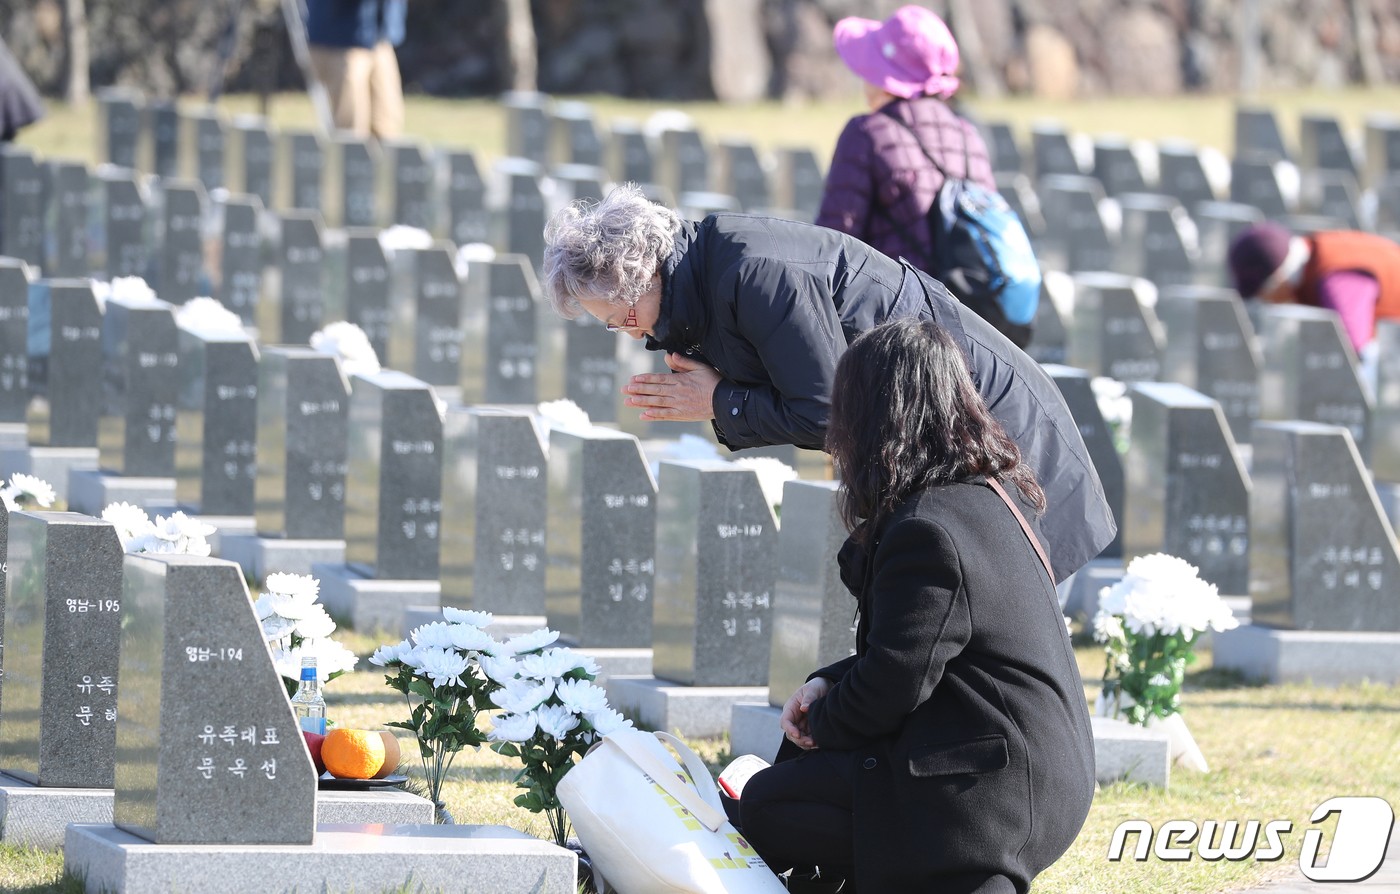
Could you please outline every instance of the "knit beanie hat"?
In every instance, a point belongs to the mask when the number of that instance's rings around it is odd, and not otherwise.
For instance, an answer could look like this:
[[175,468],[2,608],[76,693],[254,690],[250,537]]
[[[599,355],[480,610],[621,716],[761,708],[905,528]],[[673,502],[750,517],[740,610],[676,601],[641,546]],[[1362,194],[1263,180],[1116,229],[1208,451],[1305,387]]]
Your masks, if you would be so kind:
[[1228,254],[1228,263],[1232,279],[1239,294],[1246,298],[1256,297],[1261,287],[1284,264],[1289,252],[1291,233],[1287,228],[1273,222],[1263,222],[1250,226],[1238,234],[1230,246]]

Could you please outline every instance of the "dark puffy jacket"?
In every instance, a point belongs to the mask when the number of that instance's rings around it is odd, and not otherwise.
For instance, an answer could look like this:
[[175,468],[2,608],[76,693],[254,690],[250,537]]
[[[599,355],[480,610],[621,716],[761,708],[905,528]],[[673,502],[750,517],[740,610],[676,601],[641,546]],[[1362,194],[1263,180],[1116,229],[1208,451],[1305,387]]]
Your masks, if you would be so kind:
[[383,40],[394,46],[401,44],[405,35],[407,0],[307,0],[307,34],[309,43],[324,46],[346,48],[354,47],[371,48]]
[[1096,556],[1113,538],[1116,527],[1080,433],[1053,381],[1030,358],[979,317],[963,308],[939,282],[841,232],[790,221],[739,214],[715,214],[698,223],[683,222],[672,257],[662,267],[662,307],[648,348],[685,353],[713,366],[723,376],[713,399],[716,437],[731,449],[788,443],[813,450],[823,448],[836,365],[848,344],[857,335],[890,319],[923,315],[943,325],[966,350],[973,377],[988,407],[1018,444],[1045,491],[1049,507],[1042,522],[1050,558],[1060,580]]
[[922,153],[912,133],[892,118],[896,117],[913,127],[919,141],[950,175],[967,177],[990,189],[995,187],[988,150],[975,126],[955,114],[944,101],[931,97],[891,101],[876,112],[851,118],[839,138],[827,176],[821,208],[815,223],[853,235],[891,257],[904,257],[924,269],[931,240],[926,217],[945,178]]

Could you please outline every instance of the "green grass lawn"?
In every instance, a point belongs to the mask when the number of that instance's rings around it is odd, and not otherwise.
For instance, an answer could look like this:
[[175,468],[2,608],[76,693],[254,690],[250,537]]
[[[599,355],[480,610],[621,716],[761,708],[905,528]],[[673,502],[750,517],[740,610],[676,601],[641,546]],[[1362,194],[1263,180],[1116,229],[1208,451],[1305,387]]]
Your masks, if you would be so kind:
[[[1097,795],[1088,820],[1073,848],[1035,883],[1035,894],[1140,894],[1237,891],[1294,871],[1310,812],[1330,796],[1374,795],[1400,806],[1400,688],[1368,685],[1333,688],[1293,685],[1266,687],[1247,685],[1232,676],[1211,670],[1206,654],[1188,680],[1186,718],[1212,769],[1206,775],[1175,768],[1167,791],[1124,783],[1105,787]],[[1260,820],[1287,819],[1295,823],[1284,858],[1276,863],[1207,863],[1196,858],[1184,863],[1109,861],[1105,858],[1114,829],[1125,819],[1146,819],[1156,827],[1170,819]],[[446,806],[459,823],[504,824],[547,839],[547,822],[512,805],[515,764],[485,749],[459,755],[446,790]],[[361,670],[334,681],[326,690],[332,721],[348,727],[376,727],[407,715],[401,696],[383,685],[383,674],[362,661]],[[72,881],[62,881],[62,856],[0,849],[0,891],[63,892],[79,890]],[[727,739],[691,741],[716,772],[730,757]],[[1078,648],[1089,697],[1102,667],[1099,650],[1091,644]],[[377,642],[349,633],[342,638],[360,654],[367,654]],[[406,758],[409,772],[422,776],[415,759]],[[1332,822],[1322,825],[1330,839]]]

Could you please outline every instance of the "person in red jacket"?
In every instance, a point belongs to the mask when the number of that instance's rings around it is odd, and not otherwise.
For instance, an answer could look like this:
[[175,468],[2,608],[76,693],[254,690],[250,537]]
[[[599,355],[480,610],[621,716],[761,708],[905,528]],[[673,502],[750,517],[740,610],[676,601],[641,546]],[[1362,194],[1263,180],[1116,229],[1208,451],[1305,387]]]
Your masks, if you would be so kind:
[[1336,310],[1341,317],[1342,326],[1359,354],[1374,337],[1377,319],[1400,319],[1400,245],[1384,236],[1358,231],[1325,231],[1306,236],[1295,235],[1279,224],[1265,221],[1243,230],[1232,243],[1227,257],[1234,286],[1244,299],[1256,298],[1273,303],[1296,303]]
[[988,148],[974,125],[956,114],[946,102],[958,88],[959,49],[945,23],[929,9],[911,5],[902,7],[884,22],[854,17],[842,18],[834,28],[834,45],[846,65],[865,82],[865,93],[871,112],[850,119],[837,142],[816,224],[850,234],[889,256],[903,257],[929,274],[929,248],[932,243],[927,217],[945,177],[924,154],[925,149],[950,176],[971,179],[989,190],[995,188]]

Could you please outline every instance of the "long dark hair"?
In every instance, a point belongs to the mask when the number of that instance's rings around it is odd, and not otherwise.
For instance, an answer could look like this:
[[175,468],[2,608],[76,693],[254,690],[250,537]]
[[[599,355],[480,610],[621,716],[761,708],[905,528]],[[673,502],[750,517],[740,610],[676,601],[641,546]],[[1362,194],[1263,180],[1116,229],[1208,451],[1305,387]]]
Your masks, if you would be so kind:
[[961,481],[978,476],[993,477],[1014,484],[1037,511],[1043,511],[1046,499],[1030,468],[1022,463],[1019,449],[985,405],[969,373],[963,352],[944,328],[931,320],[907,319],[885,323],[856,337],[840,360],[835,377],[826,443],[842,480],[838,498],[842,516],[859,539],[867,540],[894,507],[913,493],[933,485]]

